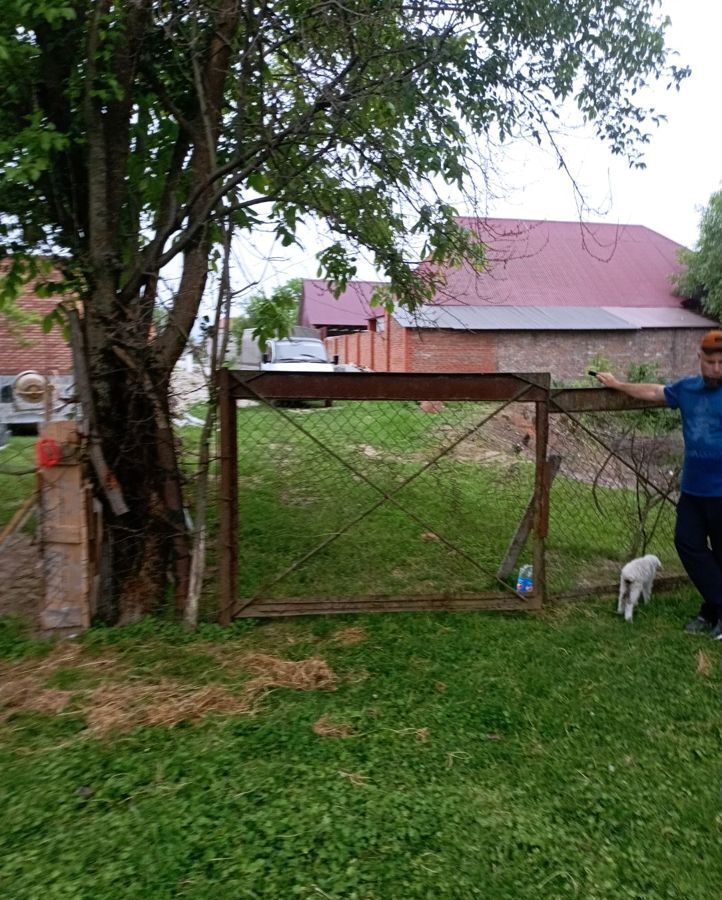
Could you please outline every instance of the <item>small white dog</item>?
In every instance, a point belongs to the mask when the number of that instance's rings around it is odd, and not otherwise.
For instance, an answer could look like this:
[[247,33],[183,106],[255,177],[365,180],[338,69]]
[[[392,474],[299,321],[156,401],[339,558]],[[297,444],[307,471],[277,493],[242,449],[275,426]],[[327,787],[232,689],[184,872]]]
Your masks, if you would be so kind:
[[617,609],[617,614],[624,614],[625,621],[632,622],[633,612],[641,595],[646,605],[651,598],[653,584],[657,571],[661,566],[660,560],[654,555],[649,554],[642,557],[634,559],[624,565],[621,571],[619,597]]

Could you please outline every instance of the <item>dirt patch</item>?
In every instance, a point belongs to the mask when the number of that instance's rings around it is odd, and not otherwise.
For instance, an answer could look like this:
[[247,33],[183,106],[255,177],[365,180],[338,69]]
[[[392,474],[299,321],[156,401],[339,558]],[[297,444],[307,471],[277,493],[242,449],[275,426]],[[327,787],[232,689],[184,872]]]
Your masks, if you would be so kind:
[[[573,480],[605,487],[632,488],[636,484],[635,467],[662,489],[667,490],[675,460],[681,458],[682,446],[681,434],[674,432],[668,434],[644,435],[632,431],[626,435],[602,415],[597,420],[589,417],[580,425],[566,414],[550,416],[549,453],[562,456],[560,473]],[[495,415],[451,452],[449,457],[461,462],[492,463],[501,466],[513,465],[514,461],[535,462],[535,426],[533,404],[512,404]],[[436,429],[441,440],[451,440],[458,431],[453,425],[441,424]],[[631,467],[609,453],[604,444],[630,463]]]

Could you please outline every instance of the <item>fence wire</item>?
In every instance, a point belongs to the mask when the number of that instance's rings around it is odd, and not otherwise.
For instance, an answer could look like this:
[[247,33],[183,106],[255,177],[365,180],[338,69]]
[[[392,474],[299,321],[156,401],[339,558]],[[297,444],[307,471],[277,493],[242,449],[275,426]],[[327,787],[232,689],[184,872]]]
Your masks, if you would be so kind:
[[675,508],[683,456],[683,439],[678,415],[668,410],[652,409],[635,411],[558,414],[550,416],[550,452],[561,456],[560,470],[552,486],[550,500],[550,528],[547,544],[547,582],[549,591],[590,590],[618,580],[620,566],[631,558],[654,552],[662,561],[664,575],[682,574],[682,569],[673,546]]
[[0,429],[0,526],[0,615],[20,613],[34,615],[39,600],[42,578],[39,550],[35,537],[37,522],[33,500],[36,484],[34,449],[35,437],[31,435],[12,435],[8,430]]
[[462,595],[502,589],[495,572],[534,489],[534,441],[512,445],[502,404],[342,401],[329,408],[310,405],[277,410],[264,405],[239,410],[239,555],[241,597],[313,597]]
[[[291,404],[281,409],[246,402],[238,412],[239,527],[239,594],[241,598],[334,598],[376,596],[462,596],[501,589],[497,572],[534,490],[535,432],[534,405],[458,402],[423,404],[412,401],[338,401],[330,409],[318,404]],[[674,508],[683,444],[677,418],[666,410],[572,414],[556,413],[550,417],[549,454],[561,457],[550,495],[550,527],[547,542],[547,589],[551,594],[579,590],[587,593],[616,582],[621,564],[639,554],[656,553],[668,574],[681,572],[673,547]],[[531,561],[531,535],[505,581],[513,587],[520,566]]]
[[[464,596],[503,589],[496,574],[534,491],[535,428],[533,403],[337,401],[329,408],[320,403],[272,405],[238,401],[239,542],[239,598]],[[664,574],[682,574],[673,546],[674,512],[683,447],[678,415],[667,410],[579,413],[552,412],[548,453],[561,459],[551,490],[546,572],[548,593],[576,591],[586,595],[614,583],[625,560],[651,552],[662,560]],[[0,551],[0,615],[14,610],[40,591],[39,559],[34,534],[37,523],[32,514]],[[11,435],[0,450],[0,533],[36,490],[34,435]],[[207,505],[207,564],[203,610],[206,618],[217,612],[218,445],[213,437]],[[192,535],[201,524],[195,504],[200,420],[193,417],[177,420]],[[513,587],[520,566],[531,561],[531,535],[505,581]]]

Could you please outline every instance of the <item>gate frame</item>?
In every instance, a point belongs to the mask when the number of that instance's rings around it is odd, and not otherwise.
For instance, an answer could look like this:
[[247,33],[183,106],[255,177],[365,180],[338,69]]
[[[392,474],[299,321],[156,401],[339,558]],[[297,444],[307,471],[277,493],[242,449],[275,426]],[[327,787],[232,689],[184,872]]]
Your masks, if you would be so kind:
[[533,591],[528,595],[493,593],[452,597],[347,597],[320,601],[307,598],[255,601],[269,608],[265,611],[254,611],[252,603],[241,614],[249,617],[400,610],[481,609],[527,610],[540,609],[546,600],[545,541],[549,524],[550,467],[548,461],[549,415],[556,413],[610,411],[658,407],[665,403],[636,400],[607,388],[552,389],[550,373],[335,373],[331,374],[245,371],[222,368],[219,374],[220,471],[220,532],[219,536],[220,624],[229,625],[235,613],[238,573],[238,538],[237,399],[266,400],[421,400],[534,403],[536,438],[532,556],[535,574]]

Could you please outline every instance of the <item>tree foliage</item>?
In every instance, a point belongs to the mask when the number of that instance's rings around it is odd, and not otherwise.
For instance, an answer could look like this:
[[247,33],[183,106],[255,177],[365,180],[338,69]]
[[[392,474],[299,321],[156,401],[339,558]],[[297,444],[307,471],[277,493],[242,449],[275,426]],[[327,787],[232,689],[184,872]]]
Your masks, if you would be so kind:
[[[11,281],[34,255],[52,256],[61,264],[66,282],[82,300],[82,352],[87,358],[99,438],[131,510],[120,516],[107,511],[113,595],[126,618],[161,594],[168,563],[174,560],[176,593],[183,600],[187,556],[182,484],[168,421],[167,382],[198,314],[214,248],[225,226],[248,231],[270,226],[284,244],[294,243],[299,223],[312,216],[325,222],[332,237],[319,255],[320,271],[340,289],[355,272],[355,248],[366,247],[401,301],[413,307],[433,293],[431,265],[421,275],[412,264],[410,241],[431,261],[457,260],[464,254],[481,265],[484,251],[458,224],[438,185],[463,186],[470,172],[470,135],[527,135],[542,141],[559,120],[561,103],[571,98],[612,150],[639,166],[649,126],[660,118],[640,102],[645,85],[661,77],[677,87],[688,71],[671,63],[655,0],[446,0],[442,2],[289,0],[4,0],[0,29],[0,73],[4,94],[0,120],[0,165],[3,174],[0,252],[8,257]],[[166,317],[156,318],[164,273],[175,278]]]
[[302,291],[302,279],[296,278],[290,280],[273,291],[268,295],[264,292],[255,293],[248,301],[241,316],[234,318],[232,324],[232,334],[240,346],[243,329],[252,328],[254,338],[262,348],[270,338],[289,336],[297,323]]
[[679,260],[688,268],[672,279],[677,293],[681,296],[699,302],[704,311],[722,321],[722,190],[713,193],[701,217],[699,238],[695,250],[682,249],[679,254]]

